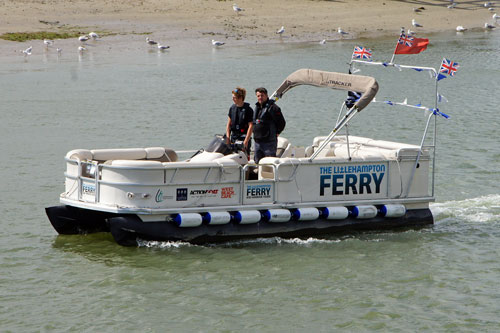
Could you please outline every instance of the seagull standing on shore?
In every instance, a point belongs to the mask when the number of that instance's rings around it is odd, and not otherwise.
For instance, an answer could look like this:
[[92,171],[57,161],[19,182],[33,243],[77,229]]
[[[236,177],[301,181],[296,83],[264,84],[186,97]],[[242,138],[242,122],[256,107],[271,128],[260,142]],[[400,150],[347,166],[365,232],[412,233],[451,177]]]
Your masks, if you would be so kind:
[[285,29],[283,25],[277,32],[276,30],[276,34],[279,34],[281,36],[285,31]]
[[452,9],[456,7],[457,3],[453,2],[451,4],[447,6],[448,9]]
[[456,31],[459,32],[463,32],[467,30],[466,28],[460,25],[456,27]]
[[495,26],[490,24],[486,22],[484,25],[484,28],[488,30],[491,30],[496,28]]
[[486,8],[491,7],[492,3],[491,2],[487,2],[485,3],[484,4],[485,9]]
[[326,43],[326,39],[324,39],[320,41],[319,44],[321,45],[325,45]]
[[212,40],[212,45],[218,47],[224,45],[225,43],[220,41]]
[[422,25],[415,21],[417,20],[413,19],[412,20],[412,25],[415,27],[423,27],[423,25]]
[[496,13],[494,13],[492,17],[496,22],[499,20],[500,20],[500,15],[499,15]]
[[46,48],[46,49],[54,43],[53,40],[50,40],[44,39],[43,42]]
[[82,54],[85,50],[86,52],[86,48],[82,46],[79,46],[78,49],[79,53]]
[[152,45],[150,46],[158,44],[156,41],[152,40],[148,37],[146,37],[146,43],[147,41],[148,45]]
[[98,39],[99,38],[101,37],[96,33],[94,32],[90,32],[88,36],[94,40]]
[[238,13],[242,11],[245,10],[237,6],[237,4],[233,4],[233,10],[238,14],[240,14]]
[[83,43],[89,40],[89,37],[86,35],[82,35],[84,36],[81,36],[78,38],[81,43]]
[[159,42],[157,45],[158,50],[161,52],[166,50],[170,48],[168,45],[161,45]]
[[346,35],[349,33],[347,32],[342,29],[340,28],[342,27],[338,27],[337,32],[342,36]]
[[22,49],[22,53],[23,53],[25,57],[31,55],[32,53],[32,46],[28,47],[27,49],[23,50]]

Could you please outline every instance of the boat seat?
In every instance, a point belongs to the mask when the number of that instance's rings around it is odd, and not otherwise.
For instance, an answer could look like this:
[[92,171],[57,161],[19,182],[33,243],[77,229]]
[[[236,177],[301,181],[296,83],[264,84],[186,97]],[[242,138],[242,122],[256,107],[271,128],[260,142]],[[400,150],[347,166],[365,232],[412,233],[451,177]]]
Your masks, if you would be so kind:
[[[151,160],[155,160],[161,162],[175,162],[178,160],[178,156],[176,152],[173,149],[160,147],[156,147],[154,148],[146,148],[147,155],[146,159]],[[148,149],[155,149],[155,155],[153,155],[153,152],[149,153]]]
[[215,152],[210,152],[204,151],[194,156],[190,159],[189,160],[190,163],[202,162],[206,162],[213,161],[220,158],[224,157],[225,156],[221,153]]
[[122,149],[101,149],[91,150],[92,155],[94,160],[100,161],[113,160],[133,160],[146,159],[147,155],[146,150],[142,148],[126,148]]
[[313,144],[311,145],[315,148],[319,147],[322,142],[328,137],[326,136],[318,136],[313,139]]
[[109,160],[105,162],[106,165],[117,166],[127,167],[134,168],[163,168],[163,166],[162,162],[149,160]]
[[88,161],[92,160],[93,156],[91,151],[86,149],[76,149],[68,152],[65,157],[66,159],[71,160]]
[[[335,143],[331,142],[328,146],[323,148],[319,154],[318,153],[317,157],[333,157],[334,155],[334,151]],[[296,156],[297,158],[304,157],[311,157],[318,147],[319,146],[308,146],[304,151],[304,156]]]
[[291,146],[290,144],[290,147],[284,151],[282,155],[279,157],[284,158],[298,158],[305,157],[305,148],[303,147],[299,147]]
[[304,157],[308,157],[312,156],[312,155],[314,152],[314,148],[311,144],[311,146],[307,146],[305,149],[305,153]]
[[[384,149],[375,147],[371,147],[357,144],[352,144],[354,145],[349,145],[350,151],[350,157],[355,160],[388,159],[395,159],[396,152],[393,150]],[[347,149],[347,145],[340,144],[336,143],[333,148],[333,156],[348,159],[349,155]]]
[[178,157],[176,152],[170,148],[158,147],[151,147],[147,148],[132,148],[110,149],[98,149],[92,150],[80,149],[72,150],[66,154],[66,158],[70,160],[89,161],[93,161],[104,162],[110,160],[153,160],[161,162],[172,162],[177,161]]
[[[421,148],[417,145],[405,144],[395,142],[380,140],[376,140],[369,138],[350,135],[349,139],[350,157],[354,159],[378,159],[382,158],[392,160],[402,158],[415,158]],[[317,157],[337,157],[347,159],[349,156],[347,150],[347,140],[345,135],[333,137],[330,147],[325,148]],[[326,138],[325,136],[314,137],[313,145],[306,148],[306,156],[311,156]],[[429,156],[429,149],[424,149],[421,155],[425,157]]]
[[164,167],[162,163],[158,161],[148,160],[109,160],[105,162],[101,172],[101,179],[106,182],[111,183],[132,183],[144,185],[155,185],[164,183]]
[[276,154],[277,157],[283,157],[283,155],[288,153],[288,152],[291,148],[291,144],[290,144],[288,139],[284,138],[285,137],[278,136],[278,138]]
[[248,158],[245,153],[240,151],[240,152],[227,155],[226,155],[215,160],[215,161],[219,162],[220,161],[234,161],[238,163],[240,165],[245,165],[249,162]]
[[258,172],[258,178],[259,180],[264,179],[274,179],[274,167],[271,165],[278,165],[280,162],[280,158],[274,157],[264,157],[259,161]]

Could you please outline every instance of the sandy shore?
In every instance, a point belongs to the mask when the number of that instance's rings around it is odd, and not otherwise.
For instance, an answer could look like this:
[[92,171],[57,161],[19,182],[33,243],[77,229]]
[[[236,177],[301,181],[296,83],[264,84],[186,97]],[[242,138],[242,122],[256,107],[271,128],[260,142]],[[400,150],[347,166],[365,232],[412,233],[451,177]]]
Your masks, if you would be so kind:
[[[57,31],[65,27],[76,27],[83,31],[105,31],[126,35],[151,33],[151,36],[172,42],[189,39],[215,39],[235,43],[275,41],[280,38],[275,32],[283,25],[286,31],[281,38],[291,41],[335,40],[342,37],[337,32],[338,26],[348,32],[343,38],[363,38],[398,34],[400,27],[410,28],[422,36],[428,33],[448,30],[453,32],[458,24],[471,29],[482,29],[485,22],[493,23],[492,15],[500,5],[500,0],[491,2],[495,10],[491,11],[484,7],[485,0],[479,1],[457,1],[457,7],[448,10],[449,0],[343,0],[268,0],[264,1],[246,0],[238,0],[236,4],[245,10],[237,14],[232,7],[234,1],[202,0],[142,0],[133,1],[105,0],[11,0],[0,2],[0,33],[12,32]],[[416,29],[410,25],[413,18],[424,27]],[[419,12],[415,12],[414,8],[425,7]],[[14,42],[1,41],[2,44]]]

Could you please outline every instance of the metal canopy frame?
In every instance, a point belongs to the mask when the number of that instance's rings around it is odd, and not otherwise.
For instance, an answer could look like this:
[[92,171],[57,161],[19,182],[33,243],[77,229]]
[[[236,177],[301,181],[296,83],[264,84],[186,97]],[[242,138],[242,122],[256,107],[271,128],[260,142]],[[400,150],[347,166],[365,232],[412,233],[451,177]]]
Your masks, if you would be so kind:
[[[438,101],[438,81],[436,78],[435,83],[435,104],[434,109],[429,109],[430,113],[427,120],[420,144],[420,148],[414,163],[411,174],[409,178],[405,193],[401,194],[403,198],[407,197],[410,191],[411,185],[423,151],[423,149],[432,149],[432,165],[431,196],[434,197],[435,191],[435,158],[437,131],[437,120],[435,116],[439,114],[437,105]],[[335,126],[327,137],[311,156],[308,160],[312,162],[318,155],[332,140],[339,132],[342,128],[346,127],[346,135],[348,154],[350,161],[349,139],[348,124],[355,115],[360,111],[354,106],[348,110],[345,103],[343,101]],[[386,68],[393,67],[400,70],[405,69],[410,69],[418,71],[426,71],[431,73],[433,77],[437,78],[437,73],[436,69],[429,67],[403,65],[394,63],[376,62],[352,59],[349,64],[349,69],[352,69],[353,63],[368,65],[382,66]],[[425,146],[425,142],[428,135],[432,117],[434,116],[434,129],[431,144]],[[278,100],[282,94],[278,94],[276,90],[270,97]],[[406,105],[403,103],[396,103],[400,105]],[[341,115],[345,109],[345,114]]]

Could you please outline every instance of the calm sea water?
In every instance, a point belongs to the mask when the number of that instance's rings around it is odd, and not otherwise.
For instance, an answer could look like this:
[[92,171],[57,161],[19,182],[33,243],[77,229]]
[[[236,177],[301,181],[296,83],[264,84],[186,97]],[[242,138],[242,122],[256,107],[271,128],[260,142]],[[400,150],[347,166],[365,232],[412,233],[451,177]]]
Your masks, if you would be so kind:
[[[95,332],[138,331],[333,331],[500,331],[500,216],[500,144],[498,107],[500,33],[473,32],[462,35],[448,34],[429,36],[432,44],[423,54],[397,57],[396,62],[438,67],[443,56],[461,63],[457,77],[441,80],[439,90],[450,102],[439,106],[451,119],[438,118],[436,194],[437,202],[431,205],[437,224],[426,229],[401,232],[368,233],[307,240],[273,238],[200,247],[182,243],[142,243],[136,249],[117,246],[109,235],[57,236],[44,213],[44,207],[58,204],[58,194],[63,191],[64,153],[76,148],[168,146],[177,149],[197,149],[206,146],[214,133],[223,133],[232,91],[237,84],[249,89],[249,102],[256,102],[251,91],[262,84],[273,91],[287,75],[300,67],[345,72],[354,44],[372,48],[375,60],[389,61],[395,39],[330,42],[323,46],[313,43],[212,47],[199,45],[175,47],[164,53],[148,50],[143,40],[109,45],[103,40],[88,47],[86,55],[64,50],[60,56],[35,44],[33,55],[27,59],[14,53],[0,61],[1,140],[0,197],[1,224],[0,241],[0,331],[78,331]],[[334,122],[344,93],[303,87],[291,91],[280,103],[288,122],[284,135],[297,145],[309,145],[315,135],[327,135]],[[377,138],[419,143],[426,116],[425,111],[372,104],[354,120],[349,133]],[[378,98],[432,106],[432,82],[425,73],[363,67],[361,74],[372,74],[382,83]],[[392,74],[415,84],[411,86],[392,79]]]

